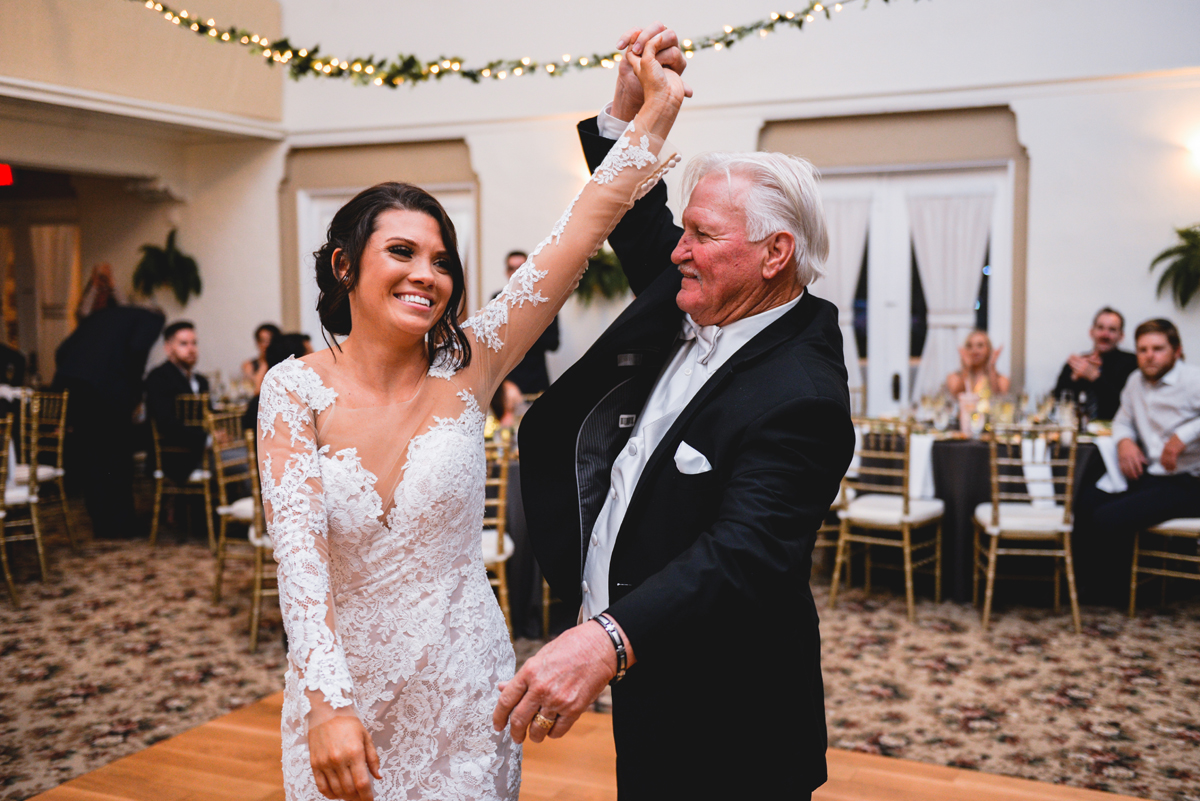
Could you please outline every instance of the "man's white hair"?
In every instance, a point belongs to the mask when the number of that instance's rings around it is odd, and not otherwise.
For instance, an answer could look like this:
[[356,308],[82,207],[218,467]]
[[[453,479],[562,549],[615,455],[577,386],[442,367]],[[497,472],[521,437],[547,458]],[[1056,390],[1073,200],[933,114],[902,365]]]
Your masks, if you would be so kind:
[[683,179],[683,198],[686,205],[695,186],[710,173],[722,173],[731,184],[734,174],[749,179],[750,186],[739,199],[746,217],[746,237],[753,242],[759,242],[777,232],[788,232],[794,237],[796,249],[793,257],[798,280],[806,286],[823,275],[823,264],[828,255],[829,242],[822,202],[817,187],[817,173],[812,164],[803,158],[772,152],[731,153],[711,152],[697,155],[688,162]]

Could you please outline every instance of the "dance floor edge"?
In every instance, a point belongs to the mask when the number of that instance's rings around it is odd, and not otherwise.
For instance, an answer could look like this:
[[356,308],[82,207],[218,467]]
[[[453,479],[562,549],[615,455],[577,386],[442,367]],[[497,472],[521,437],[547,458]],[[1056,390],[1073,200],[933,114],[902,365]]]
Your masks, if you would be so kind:
[[[283,693],[272,696],[114,762],[35,797],[32,801],[283,801],[279,722]],[[1053,801],[1128,801],[1129,797],[887,757],[830,749],[828,755],[830,779],[813,797],[819,801]],[[588,712],[566,738],[525,748],[521,801],[616,801],[610,716]]]

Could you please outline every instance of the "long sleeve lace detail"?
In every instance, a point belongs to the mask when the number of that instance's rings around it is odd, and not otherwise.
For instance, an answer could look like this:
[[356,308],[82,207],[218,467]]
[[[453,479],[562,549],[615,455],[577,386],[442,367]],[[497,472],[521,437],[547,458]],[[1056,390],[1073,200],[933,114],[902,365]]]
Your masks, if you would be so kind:
[[494,389],[544,330],[577,285],[591,258],[628,208],[658,182],[664,173],[678,162],[678,157],[664,141],[651,134],[638,132],[634,120],[593,175],[573,199],[545,239],[535,247],[525,264],[516,271],[503,291],[462,325],[472,331],[480,347],[471,369],[483,372],[484,381],[471,382],[481,388]]
[[498,334],[501,327],[508,323],[509,309],[514,307],[521,308],[527,302],[534,306],[549,300],[534,288],[534,284],[546,277],[547,272],[537,270],[533,260],[544,244],[543,242],[520,268],[515,271],[510,281],[501,293],[473,316],[463,323],[464,330],[471,329],[475,331],[477,340],[485,344],[498,353],[505,344]]
[[650,150],[650,141],[648,136],[643,134],[636,145],[631,145],[631,135],[635,134],[632,121],[626,130],[613,146],[593,175],[593,180],[601,184],[606,184],[614,180],[623,169],[630,166],[640,168],[655,161],[655,156]]
[[278,568],[279,598],[289,642],[289,663],[306,690],[318,692],[333,710],[352,705],[353,684],[342,647],[329,622],[332,604],[329,574],[328,526],[319,459],[328,449],[317,447],[313,416],[333,403],[336,393],[322,385],[316,374],[292,359],[274,368],[264,380],[260,396],[259,420],[263,499]]

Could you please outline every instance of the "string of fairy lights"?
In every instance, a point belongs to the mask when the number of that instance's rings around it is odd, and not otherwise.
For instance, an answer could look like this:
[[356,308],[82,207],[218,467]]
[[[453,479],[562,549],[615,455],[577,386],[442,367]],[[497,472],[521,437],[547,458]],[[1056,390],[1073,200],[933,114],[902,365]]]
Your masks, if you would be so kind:
[[[464,58],[443,56],[430,60],[402,53],[391,59],[370,56],[345,59],[321,53],[319,45],[306,48],[293,45],[287,37],[272,39],[236,26],[223,27],[214,20],[152,0],[131,0],[162,16],[164,20],[215,42],[240,45],[261,58],[268,65],[283,65],[294,80],[308,77],[347,80],[360,85],[395,88],[450,77],[459,77],[475,83],[542,74],[553,77],[564,76],[570,72],[593,69],[614,69],[623,57],[619,51],[579,55],[563,54],[559,60],[539,61],[528,57],[494,60],[480,66],[466,66]],[[695,39],[682,39],[683,54],[690,59],[703,50],[723,51],[749,37],[765,38],[778,30],[792,28],[800,30],[820,17],[830,19],[852,1],[828,3],[812,0],[803,10],[773,13],[769,17],[738,26],[725,25],[720,32]],[[862,0],[863,8],[870,1]]]

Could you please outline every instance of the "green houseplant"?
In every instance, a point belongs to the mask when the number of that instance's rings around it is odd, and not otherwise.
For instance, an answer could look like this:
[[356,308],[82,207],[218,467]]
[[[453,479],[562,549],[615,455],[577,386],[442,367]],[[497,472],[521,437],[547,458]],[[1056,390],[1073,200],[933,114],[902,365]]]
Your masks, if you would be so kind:
[[165,247],[148,244],[141,246],[142,257],[134,271],[132,278],[134,289],[145,296],[151,296],[158,287],[169,287],[181,306],[185,306],[192,295],[200,296],[202,285],[196,260],[178,249],[176,245],[176,230],[172,229],[168,234]]
[[1161,262],[1166,264],[1157,284],[1157,295],[1161,296],[1168,288],[1176,304],[1182,311],[1200,292],[1200,223],[1189,227],[1175,229],[1180,241],[1175,245],[1163,251],[1151,262],[1150,268],[1152,272]]
[[589,305],[598,296],[611,300],[624,296],[629,291],[629,285],[619,260],[613,251],[603,247],[595,256],[590,259],[588,268],[581,278],[575,293],[583,305]]

